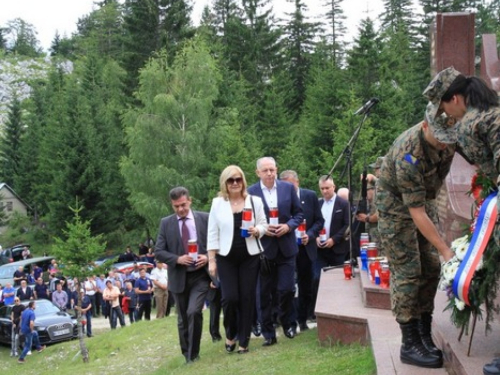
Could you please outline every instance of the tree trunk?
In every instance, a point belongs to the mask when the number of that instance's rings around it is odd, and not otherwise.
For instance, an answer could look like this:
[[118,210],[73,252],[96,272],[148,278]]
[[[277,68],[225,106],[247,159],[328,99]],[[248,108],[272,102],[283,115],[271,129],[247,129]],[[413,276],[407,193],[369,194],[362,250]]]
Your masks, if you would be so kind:
[[82,319],[81,309],[82,301],[81,293],[80,292],[83,285],[79,280],[76,287],[77,295],[77,308],[75,308],[75,311],[78,324],[78,335],[80,350],[84,364],[89,362],[89,352],[87,347],[85,343],[83,330]]

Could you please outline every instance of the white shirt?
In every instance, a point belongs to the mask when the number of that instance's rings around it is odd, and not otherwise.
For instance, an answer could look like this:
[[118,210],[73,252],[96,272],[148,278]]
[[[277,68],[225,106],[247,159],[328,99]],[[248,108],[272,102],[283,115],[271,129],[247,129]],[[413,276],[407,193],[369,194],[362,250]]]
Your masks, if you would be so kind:
[[85,294],[89,296],[91,296],[95,295],[96,291],[95,292],[96,284],[94,280],[86,280],[84,286],[85,284]]
[[262,189],[264,198],[269,208],[277,208],[278,206],[277,195],[277,191],[276,180],[274,183],[273,187],[270,189],[265,186],[261,180],[260,184],[261,188]]
[[152,280],[154,280],[161,284],[161,285],[166,286],[168,285],[168,273],[166,268],[159,269],[157,267],[152,270],[150,278]]
[[329,200],[324,200],[321,210],[323,216],[325,220],[324,226],[326,231],[326,234],[327,238],[330,238],[330,229],[333,212],[334,204],[335,204],[336,194],[334,194],[332,198]]

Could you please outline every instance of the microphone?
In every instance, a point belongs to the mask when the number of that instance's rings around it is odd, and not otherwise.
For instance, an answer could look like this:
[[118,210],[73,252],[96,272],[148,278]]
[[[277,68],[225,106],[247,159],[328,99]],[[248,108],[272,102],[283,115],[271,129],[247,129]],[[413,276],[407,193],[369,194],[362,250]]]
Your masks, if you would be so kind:
[[368,113],[379,101],[379,99],[374,97],[375,98],[372,98],[368,101],[353,114],[355,115],[363,115]]

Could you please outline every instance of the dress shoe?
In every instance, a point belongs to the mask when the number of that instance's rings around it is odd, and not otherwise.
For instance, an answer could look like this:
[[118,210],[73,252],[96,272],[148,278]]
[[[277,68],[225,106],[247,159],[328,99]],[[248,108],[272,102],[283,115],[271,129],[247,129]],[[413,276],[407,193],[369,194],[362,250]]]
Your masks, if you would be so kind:
[[495,358],[491,363],[487,364],[483,367],[483,374],[486,375],[496,375],[500,374],[500,360],[497,358]]
[[266,339],[262,345],[263,346],[271,346],[277,344],[277,340],[276,337],[271,337],[273,338]]
[[256,337],[260,337],[261,335],[261,327],[260,323],[258,323],[252,326],[252,332]]
[[230,353],[234,351],[236,347],[236,343],[234,342],[233,344],[229,344],[227,343],[228,339],[225,344],[225,348],[228,353]]
[[284,330],[284,334],[287,338],[292,339],[296,336],[296,331],[294,327],[287,328],[289,329]]
[[245,354],[249,352],[249,349],[247,348],[242,348],[238,349],[237,353],[240,354]]
[[309,329],[308,325],[306,324],[308,323],[300,323],[299,327],[301,332],[302,332]]
[[222,337],[220,336],[214,336],[213,335],[212,340],[214,343],[222,340]]

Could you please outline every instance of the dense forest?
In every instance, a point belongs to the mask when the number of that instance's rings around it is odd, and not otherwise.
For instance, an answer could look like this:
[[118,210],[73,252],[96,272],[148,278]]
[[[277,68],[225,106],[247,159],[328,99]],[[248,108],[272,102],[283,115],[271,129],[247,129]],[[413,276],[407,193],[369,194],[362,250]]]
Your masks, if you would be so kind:
[[[353,176],[359,176],[363,167],[385,153],[397,135],[422,119],[425,103],[421,94],[430,78],[429,27],[437,12],[476,12],[477,51],[479,55],[481,34],[495,33],[500,41],[500,0],[418,0],[418,7],[423,11],[416,14],[411,0],[384,0],[385,9],[378,22],[369,18],[362,19],[352,43],[345,43],[343,0],[325,0],[322,22],[309,20],[306,0],[289,0],[290,11],[282,20],[273,15],[271,0],[214,0],[204,10],[200,24],[195,27],[191,18],[192,2],[187,0],[102,0],[93,12],[79,19],[76,33],[70,36],[55,35],[49,53],[51,57],[47,74],[31,76],[29,97],[22,96],[13,84],[0,143],[0,175],[32,208],[33,220],[40,237],[50,241],[74,217],[70,207],[77,197],[84,207],[80,214],[84,220],[90,220],[93,234],[103,234],[111,246],[121,246],[133,232],[135,238],[155,235],[160,218],[172,212],[167,195],[170,188],[182,184],[191,190],[195,209],[207,210],[218,189],[219,173],[228,164],[239,164],[245,172],[249,183],[256,182],[255,160],[267,154],[276,158],[280,170],[293,169],[299,173],[302,186],[316,189],[318,176],[329,171],[338,158],[343,158],[333,175],[338,186],[346,186],[345,159],[342,155],[362,117],[353,114],[368,98],[377,97],[380,102],[364,124],[349,158],[353,166]],[[33,26],[19,18],[0,26],[0,61],[44,60]],[[353,189],[359,190],[356,177]]]

